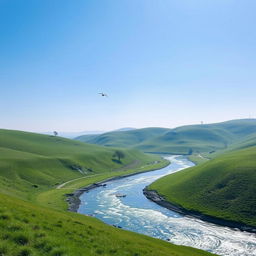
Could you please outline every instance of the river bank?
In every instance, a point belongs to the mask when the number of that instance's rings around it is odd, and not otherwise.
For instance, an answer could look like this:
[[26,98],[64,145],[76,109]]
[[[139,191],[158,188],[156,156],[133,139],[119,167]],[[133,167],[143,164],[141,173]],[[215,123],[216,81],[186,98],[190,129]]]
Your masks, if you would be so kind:
[[68,211],[75,212],[77,212],[81,203],[80,196],[84,193],[88,192],[91,190],[104,185],[104,184],[108,182],[125,178],[139,174],[150,172],[164,168],[170,165],[171,164],[169,160],[167,163],[160,168],[158,167],[147,170],[142,171],[128,174],[126,175],[122,175],[109,178],[89,185],[82,188],[76,190],[72,193],[70,193],[66,194],[67,199],[66,200],[68,204]]
[[242,223],[237,222],[228,220],[226,220],[211,216],[203,214],[199,212],[186,209],[180,206],[174,204],[164,199],[165,198],[161,196],[154,190],[148,190],[146,186],[143,190],[143,194],[150,200],[156,203],[161,206],[186,216],[189,216],[197,218],[201,220],[215,224],[232,228],[252,233],[256,233],[256,227],[249,226]]

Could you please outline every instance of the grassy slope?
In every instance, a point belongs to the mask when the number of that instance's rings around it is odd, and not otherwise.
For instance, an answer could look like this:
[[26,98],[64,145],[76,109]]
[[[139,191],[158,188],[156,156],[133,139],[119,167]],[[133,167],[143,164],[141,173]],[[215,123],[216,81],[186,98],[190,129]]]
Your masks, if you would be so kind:
[[77,140],[94,144],[116,147],[131,147],[135,145],[143,142],[153,137],[162,135],[163,134],[169,130],[170,129],[162,128],[146,128],[142,129],[138,129],[127,131],[116,131],[103,134],[96,136],[86,136],[88,135],[76,137],[76,141]]
[[159,169],[167,165],[169,161],[162,161],[157,163],[151,164],[147,164],[143,166],[140,166],[136,168],[134,167],[123,170],[111,172],[107,172],[98,174],[89,175],[70,182],[60,189],[53,188],[39,193],[34,196],[33,201],[42,205],[61,210],[67,210],[68,206],[65,201],[67,193],[71,193],[75,190],[89,185],[96,182],[103,181],[110,178],[118,176],[127,175],[140,172],[147,171],[154,169]]
[[130,232],[121,230],[104,224],[96,219],[77,214],[65,212],[59,212],[49,209],[40,207],[24,201],[6,196],[0,194],[0,255],[12,256],[27,255],[42,255],[57,256],[66,255],[70,256],[85,255],[92,256],[99,255],[136,256],[149,255],[153,256],[157,255],[161,256],[183,256],[188,255],[192,256],[201,255],[210,255],[208,253],[186,247],[176,246],[166,242]]
[[221,123],[202,125],[193,125],[180,127],[172,129],[148,128],[125,132],[113,132],[104,134],[91,138],[81,136],[76,139],[81,140],[87,140],[88,143],[110,146],[130,147],[142,150],[145,152],[155,152],[179,154],[187,154],[192,152],[196,154],[204,152],[224,151],[236,144],[242,144],[246,139],[248,144],[251,143],[249,139],[250,135],[256,137],[256,119],[244,119],[242,120],[234,120]]
[[141,149],[146,152],[168,152],[178,154],[186,154],[191,153],[191,149],[193,153],[204,152],[210,152],[222,150],[226,150],[233,144],[241,142],[251,135],[256,135],[256,119],[245,119],[243,120],[234,120],[221,123],[202,125],[193,125],[180,127],[173,129],[166,133],[161,136],[156,137],[149,140],[140,145],[136,145],[135,149],[136,148]]
[[[50,255],[54,256],[67,255],[137,255],[174,255],[178,256],[193,255],[211,255],[205,252],[190,248],[178,246],[159,240],[114,228],[92,218],[64,211],[66,209],[65,194],[71,192],[75,189],[111,177],[150,169],[152,164],[156,168],[166,165],[166,161],[156,162],[159,158],[155,156],[148,156],[133,150],[124,151],[126,156],[121,165],[112,160],[113,149],[90,145],[61,138],[15,131],[0,130],[0,244],[0,255]],[[69,183],[61,189],[56,189],[56,185],[71,179],[81,178]],[[84,173],[80,173],[77,168],[81,169]],[[92,172],[87,170],[92,168]]]
[[51,188],[62,182],[84,176],[123,169],[132,164],[136,167],[151,162],[155,161],[157,157],[151,156],[147,156],[139,152],[132,150],[125,150],[125,157],[121,163],[112,160],[114,149],[100,147],[95,145],[91,145],[58,137],[16,131],[0,130],[0,192],[13,195],[18,195],[21,197],[29,196],[33,193],[43,190]]
[[190,210],[195,210],[205,214],[225,219],[241,222],[249,225],[256,226],[256,189],[255,185],[256,181],[256,147],[250,148],[225,154],[198,166],[162,178],[150,185],[150,189],[156,190],[169,201]]
[[149,151],[172,152],[178,154],[189,154],[191,150],[199,152],[210,151],[225,148],[228,143],[232,141],[231,135],[224,130],[219,128],[215,128],[210,126],[204,125],[199,126],[190,126],[182,127],[175,129],[168,132],[163,135],[148,141],[141,145],[136,146],[136,148],[141,149],[145,151]]

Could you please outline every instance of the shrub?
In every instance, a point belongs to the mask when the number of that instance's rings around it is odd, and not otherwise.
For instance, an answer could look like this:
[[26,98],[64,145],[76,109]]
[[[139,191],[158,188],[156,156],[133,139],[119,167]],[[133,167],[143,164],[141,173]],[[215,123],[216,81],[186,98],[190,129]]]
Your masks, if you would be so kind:
[[4,245],[0,245],[0,256],[4,256],[7,252],[7,247]]
[[64,251],[60,249],[58,249],[54,250],[51,254],[51,256],[63,256],[64,255]]
[[31,250],[27,248],[25,248],[21,250],[18,254],[18,256],[30,256],[31,254]]
[[0,214],[0,219],[5,220],[9,220],[10,218],[10,216],[6,214],[2,214],[1,216]]
[[15,243],[20,245],[24,245],[28,244],[29,240],[28,237],[23,234],[18,234],[20,235],[16,235],[13,239]]

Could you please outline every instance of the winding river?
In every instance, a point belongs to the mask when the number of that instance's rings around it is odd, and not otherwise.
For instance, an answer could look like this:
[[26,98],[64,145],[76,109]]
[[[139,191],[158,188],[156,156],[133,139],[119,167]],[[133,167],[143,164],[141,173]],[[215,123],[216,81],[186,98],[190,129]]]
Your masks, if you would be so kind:
[[[170,165],[162,169],[150,172],[135,175],[106,183],[106,187],[98,187],[80,196],[81,203],[78,212],[84,214],[94,216],[108,224],[116,226],[128,230],[169,241],[173,244],[190,246],[211,252],[219,255],[230,256],[256,256],[256,236],[253,234],[205,222],[191,217],[187,217],[162,207],[147,199],[142,192],[143,188],[159,178],[168,174],[173,173],[194,165],[192,162],[181,156],[171,156],[167,158],[171,161]],[[128,195],[125,197],[116,197],[116,194],[123,194]]]

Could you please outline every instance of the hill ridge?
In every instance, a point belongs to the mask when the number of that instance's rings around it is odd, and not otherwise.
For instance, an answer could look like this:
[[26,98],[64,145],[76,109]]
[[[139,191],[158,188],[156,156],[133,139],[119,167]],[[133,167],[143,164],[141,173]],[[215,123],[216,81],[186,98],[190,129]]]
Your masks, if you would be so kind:
[[107,146],[114,146],[139,149],[145,152],[156,152],[178,154],[206,153],[210,154],[219,151],[228,149],[232,146],[234,148],[239,147],[239,143],[243,143],[250,135],[255,141],[256,146],[256,119],[236,119],[223,122],[210,124],[199,124],[176,127],[172,129],[168,128],[154,127],[138,129],[131,131],[108,132],[100,135],[86,136],[81,136],[74,139],[93,144]]

